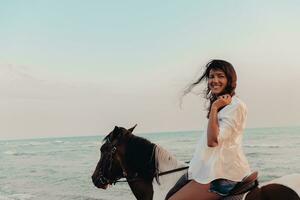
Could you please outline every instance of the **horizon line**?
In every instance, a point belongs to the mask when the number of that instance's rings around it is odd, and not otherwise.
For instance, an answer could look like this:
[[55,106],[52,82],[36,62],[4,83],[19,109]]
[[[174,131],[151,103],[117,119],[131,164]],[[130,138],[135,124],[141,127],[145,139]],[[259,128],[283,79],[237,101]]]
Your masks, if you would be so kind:
[[[96,134],[86,135],[78,135],[60,136],[53,136],[35,137],[16,138],[0,138],[0,140],[1,142],[10,141],[31,140],[47,139],[72,138],[93,137],[101,136],[105,136],[107,134],[101,133],[97,135]],[[170,131],[165,131],[147,132],[136,132],[135,135],[141,134],[142,135],[150,134],[169,133],[188,132],[190,132],[205,131],[202,129],[198,130],[182,130],[174,131],[176,130]],[[263,127],[252,127],[246,128],[243,130],[260,129],[265,129],[284,128],[300,128],[300,125],[291,125],[289,126],[277,126],[273,127],[269,126]]]

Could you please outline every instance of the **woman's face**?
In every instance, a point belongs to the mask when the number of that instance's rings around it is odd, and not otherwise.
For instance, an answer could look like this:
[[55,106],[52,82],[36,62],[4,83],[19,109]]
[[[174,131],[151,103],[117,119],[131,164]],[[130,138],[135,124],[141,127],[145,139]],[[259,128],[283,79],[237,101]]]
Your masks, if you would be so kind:
[[208,82],[208,86],[212,93],[213,94],[217,96],[221,93],[223,92],[227,85],[228,80],[225,74],[222,70],[217,70],[211,69],[209,73]]

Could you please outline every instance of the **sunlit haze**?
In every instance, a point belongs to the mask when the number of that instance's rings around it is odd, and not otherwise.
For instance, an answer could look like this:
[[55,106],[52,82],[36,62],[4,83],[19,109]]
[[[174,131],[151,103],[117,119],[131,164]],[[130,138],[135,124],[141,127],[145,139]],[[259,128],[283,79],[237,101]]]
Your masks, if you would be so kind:
[[299,12],[300,2],[292,0],[282,1],[232,1],[117,1],[22,1],[0,1],[0,121],[0,139],[8,139],[106,134],[112,130],[115,125],[127,127],[137,124],[136,133],[195,130],[202,130],[206,122],[205,99],[194,94],[202,91],[204,86],[183,98],[181,107],[180,102],[183,89],[200,76],[204,65],[211,59],[217,58],[226,60],[232,63],[238,73],[238,84],[237,95],[248,105],[248,115],[247,128],[266,127],[300,126],[300,58],[299,54],[300,40]]

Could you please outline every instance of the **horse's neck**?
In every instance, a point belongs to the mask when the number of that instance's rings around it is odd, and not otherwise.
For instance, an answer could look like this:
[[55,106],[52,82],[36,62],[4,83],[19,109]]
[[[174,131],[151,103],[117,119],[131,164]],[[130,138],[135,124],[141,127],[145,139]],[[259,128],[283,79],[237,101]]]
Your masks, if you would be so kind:
[[[165,198],[168,191],[172,188],[182,175],[186,173],[187,170],[181,170],[183,171],[179,171],[158,177],[158,182],[156,182],[156,178],[153,183],[154,191],[154,200],[160,200]],[[155,154],[156,166],[159,173],[161,172],[165,172],[170,170],[186,166],[183,162],[179,161],[169,152],[164,149],[158,145],[157,145],[155,149]]]
[[174,169],[180,167],[186,166],[183,162],[179,161],[169,152],[158,145],[157,144],[155,151],[155,159],[157,163],[157,167],[160,172],[164,172],[165,171]]
[[133,173],[137,173],[143,177],[146,176],[148,177],[151,176],[151,170],[154,170],[154,161],[153,163],[152,158],[154,155],[153,148],[154,150],[154,144],[142,138],[136,136],[134,137],[133,137],[128,141],[125,153],[125,159],[126,165],[129,171],[132,171]]

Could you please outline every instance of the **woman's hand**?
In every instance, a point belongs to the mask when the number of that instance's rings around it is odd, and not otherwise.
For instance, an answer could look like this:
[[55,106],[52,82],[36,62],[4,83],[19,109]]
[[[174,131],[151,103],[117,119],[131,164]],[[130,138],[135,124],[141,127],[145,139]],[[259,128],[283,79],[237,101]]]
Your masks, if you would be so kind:
[[218,97],[216,101],[213,102],[211,109],[215,109],[218,110],[223,107],[226,106],[231,103],[232,97],[228,94],[224,94],[226,95],[222,95]]

